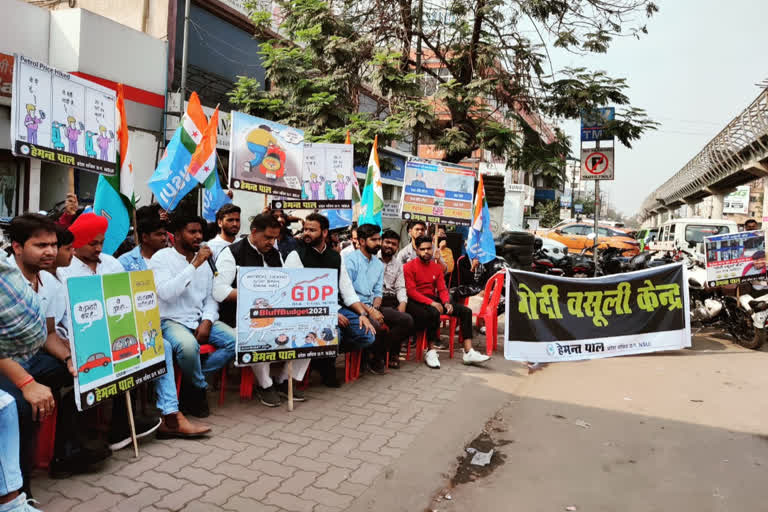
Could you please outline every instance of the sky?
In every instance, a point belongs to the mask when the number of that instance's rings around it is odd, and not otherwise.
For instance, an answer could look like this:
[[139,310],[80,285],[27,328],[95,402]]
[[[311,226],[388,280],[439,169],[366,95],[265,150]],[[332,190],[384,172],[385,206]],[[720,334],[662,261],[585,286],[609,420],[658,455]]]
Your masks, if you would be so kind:
[[[637,213],[644,199],[690,160],[730,121],[750,104],[762,90],[755,85],[768,79],[768,40],[766,30],[768,15],[768,0],[655,0],[660,9],[648,22],[649,34],[637,39],[629,37],[616,40],[606,55],[579,56],[561,52],[551,55],[556,70],[568,66],[605,70],[610,76],[627,78],[630,103],[646,110],[650,118],[662,124],[658,130],[646,134],[629,149],[618,144],[615,157],[615,182],[601,182],[601,189],[608,191],[611,203],[627,216]],[[573,142],[572,156],[579,157],[579,121],[568,121],[560,125]]]

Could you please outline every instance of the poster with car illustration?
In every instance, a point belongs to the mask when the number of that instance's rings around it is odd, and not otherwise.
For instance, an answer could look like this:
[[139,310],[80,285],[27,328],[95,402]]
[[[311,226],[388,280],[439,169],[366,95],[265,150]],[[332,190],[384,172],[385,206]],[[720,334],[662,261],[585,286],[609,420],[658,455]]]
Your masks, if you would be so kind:
[[43,63],[15,54],[14,65],[11,122],[12,151],[17,156],[35,158],[107,175],[114,175],[116,171],[115,107],[116,103],[116,92],[98,84],[50,67]]
[[162,336],[157,297],[152,271],[137,271],[97,276],[74,277],[67,280],[68,309],[72,324],[70,332],[70,343],[74,366],[78,373],[75,383],[75,396],[78,409],[83,410],[94,406],[107,399],[166,373],[165,348]]
[[337,271],[333,269],[309,269],[257,267],[239,267],[237,276],[236,365],[243,366],[263,362],[272,362],[321,357],[336,357],[338,349],[337,313],[338,309]]
[[235,189],[271,195],[278,198],[301,199],[304,140],[304,131],[264,119],[233,111],[231,115],[230,170],[229,187]]

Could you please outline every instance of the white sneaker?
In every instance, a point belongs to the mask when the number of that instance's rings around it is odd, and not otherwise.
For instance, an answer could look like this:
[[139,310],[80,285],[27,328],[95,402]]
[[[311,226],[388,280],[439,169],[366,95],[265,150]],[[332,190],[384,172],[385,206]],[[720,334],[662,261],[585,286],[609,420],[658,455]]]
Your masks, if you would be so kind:
[[489,356],[482,354],[478,352],[471,348],[469,352],[464,352],[463,358],[463,362],[465,365],[478,364],[483,363],[489,360],[490,358]]
[[426,352],[424,357],[425,363],[429,368],[436,369],[440,369],[440,364],[438,354],[435,349],[431,349]]

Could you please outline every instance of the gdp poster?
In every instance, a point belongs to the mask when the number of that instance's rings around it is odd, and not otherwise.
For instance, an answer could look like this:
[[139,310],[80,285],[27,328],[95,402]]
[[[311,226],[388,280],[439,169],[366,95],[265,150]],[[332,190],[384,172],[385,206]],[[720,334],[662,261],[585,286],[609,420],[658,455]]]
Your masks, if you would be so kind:
[[236,330],[236,365],[242,366],[256,363],[319,357],[336,357],[338,349],[338,310],[337,271],[333,269],[294,269],[259,267],[239,267],[237,278],[238,285]]
[[474,189],[475,171],[442,162],[433,161],[411,160],[406,163],[401,212],[402,218],[406,220],[418,220],[433,223],[469,226],[471,222],[471,213]]
[[166,373],[166,366],[156,290],[152,271],[137,271],[99,276],[74,277],[67,280],[68,307],[72,325],[70,332],[70,342],[74,366],[78,374],[75,380],[75,398],[78,409],[83,410],[94,406],[107,399]]
[[716,287],[766,279],[765,231],[748,231],[704,237],[708,287]]
[[116,174],[116,154],[115,121],[116,92],[110,89],[19,55],[15,55],[14,63],[11,123],[12,152],[17,156],[29,157],[108,175]]
[[282,198],[301,199],[304,138],[304,131],[239,112],[232,112],[230,152],[230,188],[271,195]]

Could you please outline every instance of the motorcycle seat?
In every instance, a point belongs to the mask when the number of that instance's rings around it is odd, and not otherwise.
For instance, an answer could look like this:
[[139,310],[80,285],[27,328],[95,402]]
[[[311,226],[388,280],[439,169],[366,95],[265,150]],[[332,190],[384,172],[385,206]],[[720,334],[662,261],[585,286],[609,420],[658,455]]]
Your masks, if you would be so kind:
[[764,285],[760,285],[754,284],[752,286],[752,291],[751,295],[756,298],[768,295],[768,286]]

